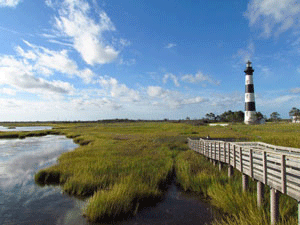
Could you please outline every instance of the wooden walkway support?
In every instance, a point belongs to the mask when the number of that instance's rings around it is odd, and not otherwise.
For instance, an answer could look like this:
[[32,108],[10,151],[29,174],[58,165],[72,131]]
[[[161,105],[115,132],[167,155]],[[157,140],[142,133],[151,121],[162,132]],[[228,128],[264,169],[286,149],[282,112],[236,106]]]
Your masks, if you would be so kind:
[[271,189],[270,201],[271,207],[271,224],[274,225],[278,221],[279,213],[279,206],[278,201],[280,193],[286,194],[298,201],[298,225],[300,225],[300,149],[272,145],[260,142],[227,142],[202,138],[195,140],[188,138],[188,144],[191,149],[205,156],[213,161],[219,163],[219,169],[221,169],[223,164],[228,164],[228,176],[231,177],[234,168],[238,170],[242,173],[243,191],[248,190],[248,180],[251,178],[257,181],[257,203],[258,207],[262,206],[264,194],[264,185],[268,185]]

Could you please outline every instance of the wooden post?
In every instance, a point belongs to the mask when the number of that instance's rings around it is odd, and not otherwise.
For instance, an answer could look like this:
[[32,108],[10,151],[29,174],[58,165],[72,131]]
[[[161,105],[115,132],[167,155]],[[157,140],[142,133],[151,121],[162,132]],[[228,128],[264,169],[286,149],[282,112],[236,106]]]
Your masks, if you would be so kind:
[[234,145],[233,152],[233,167],[236,168],[236,145]]
[[215,148],[214,155],[214,159],[216,160],[217,159],[216,156],[217,146],[217,142],[214,142],[214,150]]
[[258,181],[257,184],[257,206],[260,207],[262,206],[264,197],[264,184],[262,182]]
[[228,164],[231,165],[230,156],[230,143],[228,143],[228,149],[227,147],[228,151]]
[[220,160],[219,162],[219,171],[221,171],[223,166],[222,162]]
[[298,201],[298,225],[300,225],[300,201]]
[[239,151],[240,156],[239,154],[240,158],[240,172],[243,173],[243,168],[242,155],[242,147],[240,147],[240,153]]
[[206,143],[206,157],[208,157],[209,149],[209,145],[210,144]]
[[284,194],[286,194],[286,156],[284,155],[282,155],[281,162],[281,176],[282,192]]
[[251,148],[249,151],[249,168],[250,166],[249,170],[250,168],[249,173],[249,175],[252,179],[253,175],[253,151]]
[[267,184],[267,156],[265,150],[263,153],[263,180],[264,184],[268,185]]
[[233,168],[230,164],[228,167],[228,177],[231,178],[233,174]]
[[212,162],[212,160],[210,156],[211,156],[211,151],[212,151],[211,147],[211,143],[208,143],[208,153],[207,157],[209,158],[210,162]]
[[218,146],[218,160],[221,161],[221,144],[219,141]]
[[249,179],[247,178],[249,178],[246,174],[242,174],[242,180],[243,192],[247,191],[249,186]]
[[224,141],[224,161],[226,164],[226,143]]
[[279,206],[278,202],[279,198],[279,194],[278,191],[273,188],[271,188],[270,203],[271,219],[271,225],[275,225],[277,223],[279,216]]

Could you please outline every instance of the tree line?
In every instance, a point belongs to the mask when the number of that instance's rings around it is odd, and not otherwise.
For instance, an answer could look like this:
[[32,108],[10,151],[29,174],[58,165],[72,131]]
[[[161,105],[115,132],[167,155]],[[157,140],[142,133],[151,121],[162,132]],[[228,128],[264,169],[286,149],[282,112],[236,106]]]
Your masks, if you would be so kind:
[[[242,111],[233,111],[229,110],[219,115],[217,115],[211,112],[206,114],[204,120],[206,120],[208,122],[243,122],[244,120],[244,112]],[[273,112],[271,113],[269,118],[267,118],[267,116],[262,114],[261,112],[256,112],[256,118],[259,120],[263,119],[266,121],[280,121],[281,119],[281,117],[279,113],[277,112]],[[300,120],[300,109],[294,107],[289,111],[289,115],[292,119],[292,117],[296,116],[296,118]]]

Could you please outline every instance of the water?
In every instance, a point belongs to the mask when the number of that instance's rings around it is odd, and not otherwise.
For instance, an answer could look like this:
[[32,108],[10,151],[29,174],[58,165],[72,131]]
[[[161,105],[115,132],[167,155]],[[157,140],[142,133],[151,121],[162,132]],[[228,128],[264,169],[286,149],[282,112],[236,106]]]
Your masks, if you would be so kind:
[[[34,179],[34,175],[38,170],[47,167],[56,163],[58,156],[64,152],[75,149],[77,146],[72,140],[62,136],[57,136],[50,135],[42,137],[33,137],[22,139],[18,139],[0,140],[0,224],[8,225],[9,224],[32,224],[71,225],[75,224],[82,225],[91,225],[82,215],[82,210],[87,201],[77,199],[62,193],[61,188],[57,186],[50,186],[40,187],[35,184]],[[154,207],[146,208],[142,210],[134,217],[125,221],[115,223],[119,225],[160,224],[203,224],[208,223],[213,219],[214,212],[211,206],[199,200],[196,196],[188,195],[181,191],[172,183],[163,201],[159,203]]]
[[72,150],[78,146],[73,141],[62,136],[55,136],[50,135],[42,137],[32,137],[24,139],[20,139],[0,140],[0,224],[75,224],[72,218],[76,218],[73,214],[78,215],[79,220],[82,219],[80,209],[83,202],[62,194],[60,187],[47,186],[42,188],[36,185],[34,181],[34,174],[39,170],[54,164],[61,153]]
[[196,195],[188,194],[183,192],[173,183],[166,194],[165,199],[154,207],[145,208],[134,217],[131,219],[117,223],[115,225],[145,225],[143,224],[160,225],[162,224],[167,225],[179,225],[183,224],[194,225],[198,225],[211,224],[212,221],[217,213],[212,206],[202,200]]
[[45,130],[49,130],[53,128],[49,126],[38,126],[22,127],[15,127],[11,128],[0,126],[0,131],[5,132],[5,131],[9,132],[14,131],[34,131]]

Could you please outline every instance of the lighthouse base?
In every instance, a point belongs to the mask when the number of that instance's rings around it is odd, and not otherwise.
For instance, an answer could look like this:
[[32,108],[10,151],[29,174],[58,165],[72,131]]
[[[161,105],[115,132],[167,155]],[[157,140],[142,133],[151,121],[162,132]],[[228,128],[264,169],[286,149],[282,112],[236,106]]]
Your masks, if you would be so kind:
[[244,123],[248,125],[252,124],[256,124],[258,123],[256,113],[255,111],[245,111]]

